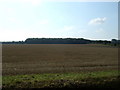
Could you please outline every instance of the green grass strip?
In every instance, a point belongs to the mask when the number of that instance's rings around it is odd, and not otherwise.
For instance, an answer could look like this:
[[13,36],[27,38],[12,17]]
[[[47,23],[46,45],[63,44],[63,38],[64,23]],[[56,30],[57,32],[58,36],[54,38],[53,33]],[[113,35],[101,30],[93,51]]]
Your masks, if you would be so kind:
[[119,74],[117,70],[113,70],[111,71],[103,71],[91,72],[83,73],[85,72],[77,73],[54,73],[42,74],[38,74],[24,75],[8,76],[3,76],[2,79],[3,88],[36,88],[53,87],[75,87],[73,86],[77,85],[77,87],[81,85],[82,86],[87,85],[87,83],[90,87],[90,84],[95,86],[96,84],[98,85],[102,84],[104,86],[105,82],[109,82],[113,81],[118,78]]

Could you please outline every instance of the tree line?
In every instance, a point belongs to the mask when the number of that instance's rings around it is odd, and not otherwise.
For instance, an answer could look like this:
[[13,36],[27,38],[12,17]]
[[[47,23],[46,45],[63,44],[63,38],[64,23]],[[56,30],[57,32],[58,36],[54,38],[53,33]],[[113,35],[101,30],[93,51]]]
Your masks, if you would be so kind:
[[111,41],[103,40],[90,40],[82,38],[28,38],[24,41],[18,41],[4,42],[1,43],[5,44],[102,44],[109,45],[107,44],[114,45],[120,44],[120,40],[112,39]]

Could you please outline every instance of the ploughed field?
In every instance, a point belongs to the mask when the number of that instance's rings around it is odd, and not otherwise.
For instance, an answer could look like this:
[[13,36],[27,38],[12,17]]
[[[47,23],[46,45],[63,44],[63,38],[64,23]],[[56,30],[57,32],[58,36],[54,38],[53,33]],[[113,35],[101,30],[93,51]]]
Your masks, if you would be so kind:
[[33,74],[52,73],[65,73],[78,72],[76,73],[82,72],[86,72],[91,71],[89,72],[98,71],[117,70],[118,66],[118,48],[116,47],[109,46],[105,45],[93,44],[3,44],[2,47],[2,72],[3,76],[10,75],[14,75]]

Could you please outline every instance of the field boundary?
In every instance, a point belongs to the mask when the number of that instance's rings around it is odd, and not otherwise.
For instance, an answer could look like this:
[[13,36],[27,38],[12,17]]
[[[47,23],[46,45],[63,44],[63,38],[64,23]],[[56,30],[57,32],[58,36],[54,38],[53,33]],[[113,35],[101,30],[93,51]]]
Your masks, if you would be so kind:
[[25,75],[8,76],[3,76],[3,88],[117,88],[119,87],[118,83],[119,84],[120,77],[117,70],[110,71],[110,70],[108,71],[101,71],[93,72],[83,73],[85,72],[81,73],[65,73],[59,74],[61,73],[52,74],[54,73],[42,74]]

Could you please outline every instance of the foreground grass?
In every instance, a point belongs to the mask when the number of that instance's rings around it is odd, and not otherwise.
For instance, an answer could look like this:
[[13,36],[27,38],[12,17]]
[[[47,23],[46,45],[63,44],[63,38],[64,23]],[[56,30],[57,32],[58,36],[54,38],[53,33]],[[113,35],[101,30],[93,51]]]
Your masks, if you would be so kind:
[[120,79],[118,73],[119,72],[116,70],[111,71],[100,71],[96,72],[80,73],[64,73],[58,74],[60,73],[52,74],[53,73],[45,74],[40,74],[24,75],[9,76],[5,76],[1,77],[3,78],[3,88],[86,88],[84,87],[89,88],[89,87],[100,88],[116,88],[118,87],[118,83]]

